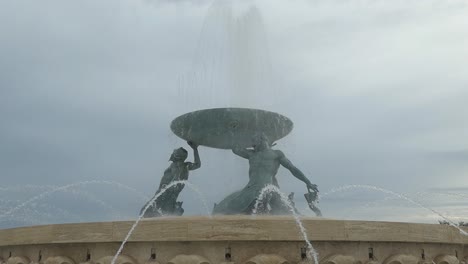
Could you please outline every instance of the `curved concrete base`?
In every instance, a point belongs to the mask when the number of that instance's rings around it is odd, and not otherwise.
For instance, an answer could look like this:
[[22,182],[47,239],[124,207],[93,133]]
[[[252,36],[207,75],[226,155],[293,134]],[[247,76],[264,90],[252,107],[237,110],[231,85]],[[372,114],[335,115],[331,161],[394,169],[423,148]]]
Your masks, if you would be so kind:
[[[125,247],[116,264],[243,264],[285,264],[306,263],[304,251],[305,243],[293,218],[281,216],[217,216],[212,218],[206,217],[181,217],[148,219],[141,222]],[[468,237],[461,235],[457,229],[445,225],[331,220],[316,218],[302,218],[309,238],[319,254],[320,264],[458,264],[468,259],[468,251],[465,246],[468,241]],[[81,263],[94,264],[109,264],[133,223],[131,220],[121,222],[110,222],[50,225],[0,230],[0,263],[5,262],[9,264],[76,264]]]

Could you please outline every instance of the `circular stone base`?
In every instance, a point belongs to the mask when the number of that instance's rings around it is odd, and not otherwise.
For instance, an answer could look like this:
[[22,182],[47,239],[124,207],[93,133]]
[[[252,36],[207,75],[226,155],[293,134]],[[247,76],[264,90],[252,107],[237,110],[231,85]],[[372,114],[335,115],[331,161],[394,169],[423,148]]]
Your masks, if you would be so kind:
[[[115,264],[141,264],[145,263],[160,264],[213,264],[224,263],[273,264],[298,263],[306,261],[303,248],[306,244],[293,218],[284,216],[218,216],[214,217],[175,217],[148,219],[141,221]],[[468,250],[465,245],[468,241],[468,237],[463,236],[455,228],[445,225],[335,220],[316,218],[301,218],[312,244],[319,254],[321,264],[354,264],[358,263],[407,264],[429,263],[442,264],[459,264],[459,261],[468,256]],[[0,262],[4,261],[10,264],[32,263],[55,264],[75,264],[82,263],[109,264],[124,238],[134,222],[129,220],[120,222],[109,222],[48,225],[0,230]]]

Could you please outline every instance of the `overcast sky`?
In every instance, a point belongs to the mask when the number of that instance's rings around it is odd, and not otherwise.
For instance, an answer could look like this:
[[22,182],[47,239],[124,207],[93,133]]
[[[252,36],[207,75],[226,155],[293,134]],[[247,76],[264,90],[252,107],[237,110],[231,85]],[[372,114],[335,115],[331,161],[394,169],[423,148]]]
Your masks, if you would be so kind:
[[[56,186],[92,180],[118,182],[128,187],[105,183],[87,183],[42,197],[7,216],[0,216],[0,227],[48,223],[128,219],[135,218],[146,198],[154,193],[173,149],[187,144],[170,132],[169,123],[178,115],[195,110],[214,107],[253,107],[282,113],[294,121],[294,131],[276,145],[325,193],[335,188],[348,184],[372,185],[405,194],[457,221],[468,219],[468,2],[461,0],[306,0],[223,1],[91,0],[74,1],[52,0],[0,0],[0,208],[7,211],[27,200]],[[440,218],[429,211],[390,195],[359,188],[351,188],[322,197],[321,205],[325,218],[360,219],[423,222],[435,222]],[[244,186],[248,180],[248,163],[228,151],[200,147],[202,167],[190,175],[190,181],[201,190],[209,207],[230,193]],[[302,194],[306,191],[304,184],[292,177],[288,171],[280,170],[278,176],[283,192],[296,192],[296,203],[301,211],[308,215]],[[207,214],[197,194],[187,187],[181,196],[187,215]]]

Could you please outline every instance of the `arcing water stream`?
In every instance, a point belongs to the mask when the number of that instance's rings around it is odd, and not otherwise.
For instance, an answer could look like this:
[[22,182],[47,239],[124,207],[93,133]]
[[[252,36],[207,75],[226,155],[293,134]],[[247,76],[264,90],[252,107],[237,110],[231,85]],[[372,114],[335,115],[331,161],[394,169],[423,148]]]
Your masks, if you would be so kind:
[[66,185],[53,188],[50,190],[46,191],[27,200],[18,205],[11,209],[1,214],[0,213],[0,218],[3,218],[9,216],[20,209],[34,202],[44,198],[54,193],[62,191],[66,191],[70,189],[75,187],[88,185],[93,184],[103,184],[115,186],[137,193],[139,196],[144,197],[138,192],[134,189],[120,183],[116,182],[108,181],[104,181],[92,180],[90,181],[85,181]]
[[115,264],[116,261],[118,257],[121,253],[125,245],[143,217],[148,209],[149,209],[156,200],[170,188],[179,184],[182,184],[187,186],[195,192],[200,195],[200,199],[201,199],[204,206],[207,211],[207,214],[211,216],[211,215],[206,202],[202,194],[196,186],[192,184],[187,181],[174,181],[169,184],[165,187],[159,192],[154,195],[152,199],[148,202],[141,212],[137,219],[130,229],[119,248],[117,252],[114,256],[111,262],[111,264]]
[[351,189],[365,189],[369,190],[378,191],[407,201],[412,204],[424,209],[428,210],[442,218],[446,221],[452,226],[458,229],[462,235],[468,236],[468,232],[460,228],[456,223],[449,219],[439,212],[414,200],[403,194],[399,193],[379,187],[370,185],[344,185],[346,186],[341,186],[333,189],[320,196],[320,198],[323,198],[334,193],[340,192]]
[[295,207],[291,203],[291,202],[285,194],[281,192],[277,186],[271,185],[266,185],[261,191],[256,200],[253,211],[253,215],[257,214],[258,208],[260,204],[268,194],[275,193],[279,195],[282,201],[288,208],[292,214],[299,229],[307,246],[307,254],[309,255],[309,259],[313,259],[316,264],[318,264],[318,254],[312,245],[308,237],[307,232],[301,221],[299,216],[296,212]]

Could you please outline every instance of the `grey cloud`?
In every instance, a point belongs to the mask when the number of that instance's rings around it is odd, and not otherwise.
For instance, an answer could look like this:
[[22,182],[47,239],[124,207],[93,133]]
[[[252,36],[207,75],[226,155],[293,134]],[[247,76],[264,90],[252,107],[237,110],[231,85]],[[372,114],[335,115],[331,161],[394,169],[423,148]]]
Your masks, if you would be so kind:
[[449,161],[459,162],[464,163],[468,162],[468,150],[454,150],[450,151],[441,151],[437,152],[429,153],[429,156]]
[[[256,1],[266,29],[265,39],[251,38],[256,41],[255,65],[271,60],[268,78],[253,80],[264,85],[232,88],[220,84],[227,79],[228,48],[234,29],[226,30],[226,24],[242,20],[243,9],[233,11],[232,16],[227,18],[228,7],[210,9],[208,1],[174,1],[183,4],[176,7],[167,1],[125,2],[120,7],[111,1],[76,3],[50,0],[46,3],[6,1],[0,3],[0,30],[2,34],[0,53],[0,173],[4,187],[31,184],[59,185],[93,179],[118,181],[135,188],[147,196],[154,192],[172,149],[186,144],[170,133],[169,123],[177,115],[200,108],[230,105],[263,108],[283,113],[295,122],[295,130],[277,146],[325,192],[333,187],[349,184],[371,184],[409,195],[438,186],[468,186],[466,179],[466,104],[468,79],[462,72],[465,67],[468,42],[463,20],[468,11],[466,6],[436,1],[369,2],[353,5],[335,1]],[[190,180],[201,188],[209,206],[246,184],[248,164],[228,151],[200,147],[203,167],[192,174]],[[97,202],[71,193],[55,194],[16,215],[18,219],[30,213],[45,222],[51,221],[46,212],[61,214],[60,221],[115,220],[115,215]],[[134,217],[143,203],[134,195],[108,186],[97,185],[77,188],[76,192],[86,191],[113,207],[125,218]],[[322,200],[322,207],[327,216],[343,217],[343,209],[359,208],[373,200],[385,199],[385,194],[359,190],[353,190]],[[422,211],[412,214],[408,204],[393,200],[371,210],[358,209],[350,217],[371,219],[382,213],[383,219],[432,222],[435,218]],[[298,207],[305,208],[302,195],[306,189],[285,170],[279,170],[279,182],[285,192],[295,192]],[[187,214],[205,214],[202,204],[193,191],[186,189],[182,195]],[[2,191],[1,197],[15,197],[5,207],[9,208],[37,192]],[[449,212],[461,212],[452,200],[446,199],[442,202],[427,200],[428,204]],[[249,27],[256,21],[244,19],[244,34],[258,32]],[[236,52],[247,52],[240,36]],[[233,64],[240,74],[251,65]],[[22,221],[10,219],[1,226],[13,226]],[[219,83],[210,85],[208,76]],[[244,1],[248,8],[253,2]],[[467,191],[461,187],[457,192]]]

